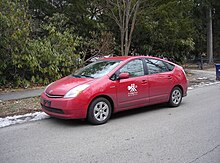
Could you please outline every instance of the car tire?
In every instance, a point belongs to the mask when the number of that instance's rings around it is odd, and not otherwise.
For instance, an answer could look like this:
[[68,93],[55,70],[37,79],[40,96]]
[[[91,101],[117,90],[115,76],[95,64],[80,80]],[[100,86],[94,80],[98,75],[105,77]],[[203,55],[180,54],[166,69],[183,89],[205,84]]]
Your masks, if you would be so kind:
[[109,119],[111,115],[112,109],[112,107],[110,103],[106,98],[100,97],[92,101],[92,102],[89,107],[87,118],[90,123],[93,124],[98,125],[106,123]]
[[182,94],[183,94],[181,89],[178,87],[174,87],[171,92],[170,94],[169,103],[170,106],[175,107],[179,106],[182,100]]

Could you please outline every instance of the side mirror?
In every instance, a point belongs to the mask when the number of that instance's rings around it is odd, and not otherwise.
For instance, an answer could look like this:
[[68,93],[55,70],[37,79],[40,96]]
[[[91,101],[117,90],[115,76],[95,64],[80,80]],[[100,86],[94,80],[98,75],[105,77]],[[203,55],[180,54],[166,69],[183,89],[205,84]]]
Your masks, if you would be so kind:
[[121,73],[120,73],[118,77],[118,79],[125,79],[129,78],[129,73],[125,72]]

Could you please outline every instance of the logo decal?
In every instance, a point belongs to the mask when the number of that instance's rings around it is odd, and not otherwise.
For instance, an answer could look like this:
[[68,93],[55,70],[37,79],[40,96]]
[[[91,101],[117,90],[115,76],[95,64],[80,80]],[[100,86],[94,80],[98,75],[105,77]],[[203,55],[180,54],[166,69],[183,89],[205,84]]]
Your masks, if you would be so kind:
[[131,85],[127,87],[127,88],[129,92],[128,91],[128,96],[134,96],[138,94],[137,87],[137,85],[133,84],[131,84]]
[[54,90],[50,90],[49,93],[52,93],[53,91]]

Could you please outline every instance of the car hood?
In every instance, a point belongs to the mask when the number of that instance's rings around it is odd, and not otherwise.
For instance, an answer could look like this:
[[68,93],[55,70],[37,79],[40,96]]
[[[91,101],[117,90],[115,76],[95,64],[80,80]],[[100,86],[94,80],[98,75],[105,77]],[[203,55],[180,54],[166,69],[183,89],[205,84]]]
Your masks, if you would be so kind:
[[89,78],[78,78],[70,76],[68,76],[63,78],[62,78],[54,82],[47,87],[46,92],[47,94],[52,95],[56,95],[63,96],[71,89],[75,87],[89,82],[95,79]]

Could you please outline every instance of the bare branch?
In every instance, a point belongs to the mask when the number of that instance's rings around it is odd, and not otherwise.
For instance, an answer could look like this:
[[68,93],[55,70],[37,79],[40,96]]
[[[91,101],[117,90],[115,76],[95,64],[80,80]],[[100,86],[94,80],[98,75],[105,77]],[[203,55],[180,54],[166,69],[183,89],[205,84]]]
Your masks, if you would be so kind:
[[121,2],[118,1],[120,0],[117,0],[117,4],[119,12],[119,15],[120,23],[122,23],[122,16],[121,9],[122,11],[121,6]]
[[134,28],[137,15],[138,9],[139,9],[140,1],[139,0],[136,2],[138,2],[136,6],[136,7],[132,21],[131,29],[129,35],[129,45],[128,46],[130,47],[132,35]]
[[[109,9],[111,14],[109,16],[114,19],[117,25],[119,26],[121,35],[121,53],[125,55],[128,55],[128,52],[130,47],[132,35],[134,29],[135,23],[137,17],[137,13],[139,9],[140,3],[141,0],[137,0],[135,0],[135,2],[131,0],[115,0],[114,2],[110,0],[106,0],[107,2],[110,6],[108,9],[108,11]],[[117,12],[116,12],[113,10],[117,8]],[[142,0],[142,1],[146,1],[144,0]],[[131,20],[132,18],[132,22]]]
[[107,2],[108,3],[112,5],[112,6],[116,6],[117,4],[110,0],[106,0]]
[[137,4],[141,1],[138,0],[133,7],[129,15],[129,22],[130,20],[130,19],[135,11],[136,9]]

